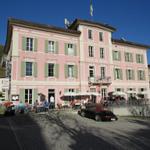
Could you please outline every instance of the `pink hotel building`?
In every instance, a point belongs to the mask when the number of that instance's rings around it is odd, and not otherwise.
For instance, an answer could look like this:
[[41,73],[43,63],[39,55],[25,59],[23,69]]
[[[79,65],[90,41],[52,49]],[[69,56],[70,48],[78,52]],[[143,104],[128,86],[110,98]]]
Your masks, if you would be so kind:
[[107,93],[113,91],[123,91],[127,93],[136,93],[145,91],[145,94],[149,88],[148,76],[147,57],[146,52],[150,47],[150,46],[131,42],[123,39],[120,40],[112,39],[112,33],[117,30],[109,25],[91,21],[76,19],[67,29],[63,28],[30,22],[11,18],[8,20],[7,37],[5,48],[5,52],[10,63],[10,94],[10,98],[15,95],[19,95],[19,99],[33,104],[40,94],[41,93],[45,95],[48,100],[52,94],[55,99],[55,105],[61,102],[61,97],[67,92],[94,92],[101,93],[101,97],[107,96]]

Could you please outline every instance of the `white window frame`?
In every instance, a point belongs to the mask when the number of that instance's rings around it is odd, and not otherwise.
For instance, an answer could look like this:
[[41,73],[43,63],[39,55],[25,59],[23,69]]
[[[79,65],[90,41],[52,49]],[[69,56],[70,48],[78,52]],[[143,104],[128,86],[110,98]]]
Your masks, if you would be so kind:
[[94,57],[94,47],[92,46],[90,46],[88,47],[89,51],[89,57]]
[[144,77],[145,74],[145,71],[143,70],[138,70],[139,78],[139,80],[144,80],[145,79],[145,75]]
[[142,59],[143,55],[141,54],[137,54],[137,63],[142,63]]
[[114,51],[116,50],[113,51],[114,55],[114,60],[119,60],[119,51]]
[[32,104],[33,94],[33,90],[31,89],[25,89],[25,102],[30,103],[28,104]]
[[[55,75],[55,64],[53,63],[48,63],[48,77],[54,77]],[[53,68],[50,68],[51,67]]]
[[73,56],[74,56],[74,49],[73,44],[70,44],[69,42],[68,47],[68,55]]
[[26,40],[26,51],[33,51],[34,49],[34,39],[30,37],[27,37]]
[[53,41],[48,41],[48,52],[53,53],[55,52],[55,42]]
[[119,68],[115,68],[115,78],[121,80],[121,69]]
[[101,41],[102,43],[103,39],[103,32],[99,32],[99,41]]
[[104,79],[106,76],[106,67],[102,66],[101,68],[100,66],[100,77]]
[[88,31],[88,39],[93,39],[92,32],[92,30],[90,28]]
[[105,56],[104,52],[104,48],[100,48],[100,58],[103,59],[104,59]]
[[68,65],[68,77],[70,78],[74,77],[74,65]]
[[89,66],[89,77],[92,78],[95,76],[95,70],[94,66]]
[[[26,66],[25,70],[26,72],[25,71],[26,75],[27,76],[32,76],[33,74],[33,62],[31,62],[27,61],[26,63],[25,61],[25,68]],[[29,64],[31,65],[30,68],[26,68],[28,67],[30,67],[26,65]]]

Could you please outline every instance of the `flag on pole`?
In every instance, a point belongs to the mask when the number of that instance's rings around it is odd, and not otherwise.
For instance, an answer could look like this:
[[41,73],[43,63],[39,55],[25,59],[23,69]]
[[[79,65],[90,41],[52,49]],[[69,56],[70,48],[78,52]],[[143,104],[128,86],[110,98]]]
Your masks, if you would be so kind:
[[90,0],[90,15],[93,16],[93,7],[92,0]]

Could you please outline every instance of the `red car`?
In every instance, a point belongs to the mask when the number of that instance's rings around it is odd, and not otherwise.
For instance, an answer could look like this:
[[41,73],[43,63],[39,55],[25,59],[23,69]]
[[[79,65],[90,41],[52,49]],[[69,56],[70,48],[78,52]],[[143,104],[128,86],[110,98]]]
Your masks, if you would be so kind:
[[104,110],[102,106],[103,105],[97,104],[89,104],[84,106],[86,107],[81,109],[78,111],[78,115],[79,114],[83,117],[91,118],[96,120],[97,121],[101,121],[99,120],[104,121],[118,120],[117,116],[112,112],[108,110]]

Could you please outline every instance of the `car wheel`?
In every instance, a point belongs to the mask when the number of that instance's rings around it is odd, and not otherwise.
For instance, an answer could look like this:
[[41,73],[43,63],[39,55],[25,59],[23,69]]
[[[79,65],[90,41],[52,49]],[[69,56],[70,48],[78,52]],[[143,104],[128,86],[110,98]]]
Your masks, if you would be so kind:
[[85,112],[82,111],[81,114],[82,117],[85,117]]
[[95,115],[95,119],[96,121],[100,121],[100,116],[99,115]]

